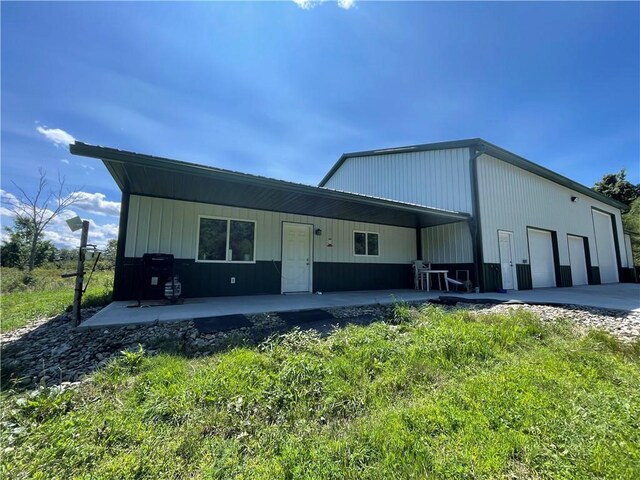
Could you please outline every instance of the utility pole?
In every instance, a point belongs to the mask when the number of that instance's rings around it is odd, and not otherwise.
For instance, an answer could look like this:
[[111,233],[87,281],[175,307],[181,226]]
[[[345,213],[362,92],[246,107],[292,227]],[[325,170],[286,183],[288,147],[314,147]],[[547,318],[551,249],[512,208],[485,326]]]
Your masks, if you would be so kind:
[[86,248],[88,239],[89,225],[89,221],[85,220],[82,223],[82,229],[77,268],[73,307],[73,326],[76,327],[81,323],[81,314],[80,310],[83,291],[84,270],[84,266],[86,254]]

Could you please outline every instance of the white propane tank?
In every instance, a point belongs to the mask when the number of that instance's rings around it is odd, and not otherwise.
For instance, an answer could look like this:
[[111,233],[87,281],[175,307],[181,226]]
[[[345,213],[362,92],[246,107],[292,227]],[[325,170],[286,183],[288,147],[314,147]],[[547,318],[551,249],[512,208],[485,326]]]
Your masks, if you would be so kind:
[[180,297],[181,293],[181,284],[179,280],[178,276],[174,276],[166,282],[164,290],[165,294],[165,298],[172,301],[176,300]]

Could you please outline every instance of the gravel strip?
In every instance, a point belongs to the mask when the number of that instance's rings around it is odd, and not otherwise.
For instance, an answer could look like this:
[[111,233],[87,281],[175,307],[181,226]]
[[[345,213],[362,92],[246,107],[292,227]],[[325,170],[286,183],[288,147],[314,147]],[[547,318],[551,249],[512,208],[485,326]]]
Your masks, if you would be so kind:
[[[73,385],[88,378],[95,371],[121,355],[122,350],[137,350],[140,343],[150,355],[163,351],[171,351],[190,356],[208,355],[214,352],[238,345],[251,345],[287,328],[282,320],[274,312],[247,316],[253,326],[224,332],[200,334],[191,321],[87,330],[80,330],[72,328],[70,316],[65,315],[36,322],[26,327],[0,335],[2,346],[1,368],[3,386],[17,390],[32,389],[40,386]],[[528,305],[494,305],[458,304],[457,308],[467,308],[483,313],[506,313],[515,308],[522,308],[533,311],[546,321],[562,319],[571,319],[580,327],[604,329],[624,341],[632,341],[640,336],[640,314],[575,306],[559,307]],[[370,306],[328,309],[338,324],[354,323],[365,324],[379,318],[391,318],[393,306]],[[319,325],[302,323],[301,328],[316,328],[322,334],[329,334],[335,322],[327,321]],[[83,310],[83,318],[88,318],[100,310],[95,308]]]

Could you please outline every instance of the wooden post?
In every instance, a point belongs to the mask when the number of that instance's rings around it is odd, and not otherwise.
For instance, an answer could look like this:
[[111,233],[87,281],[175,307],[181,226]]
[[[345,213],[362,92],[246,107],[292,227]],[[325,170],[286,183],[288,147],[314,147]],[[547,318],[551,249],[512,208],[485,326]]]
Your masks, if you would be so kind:
[[76,327],[80,324],[81,320],[81,311],[80,313],[83,286],[84,272],[84,265],[86,254],[86,247],[88,239],[89,221],[85,220],[82,223],[82,228],[76,277],[73,306],[73,326]]

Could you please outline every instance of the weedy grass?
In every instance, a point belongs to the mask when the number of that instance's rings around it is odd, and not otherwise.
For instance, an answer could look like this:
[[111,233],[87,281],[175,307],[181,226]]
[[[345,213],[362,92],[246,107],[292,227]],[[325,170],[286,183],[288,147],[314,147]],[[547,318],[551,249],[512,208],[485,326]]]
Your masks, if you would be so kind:
[[[75,278],[64,279],[59,276],[64,272],[58,269],[44,268],[35,269],[26,279],[25,272],[12,268],[1,268],[2,290],[0,301],[1,314],[0,329],[3,333],[22,327],[36,320],[61,314],[72,304],[74,294]],[[108,304],[111,300],[113,284],[113,271],[95,271],[83,298],[82,307],[102,306]],[[85,280],[89,277],[87,273]]]
[[438,308],[408,309],[403,306],[389,321],[339,329],[327,338],[298,330],[272,338],[255,348],[236,347],[209,357],[193,359],[167,354],[149,357],[141,350],[128,353],[96,374],[94,381],[75,391],[42,390],[27,397],[4,393],[2,476],[6,478],[145,478],[296,479],[505,478],[640,478],[640,347],[636,344],[624,344],[599,331],[578,338],[568,323],[542,323],[533,314],[517,309],[507,315],[480,315],[467,311],[446,312]]

